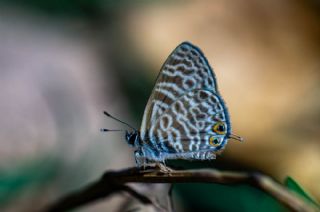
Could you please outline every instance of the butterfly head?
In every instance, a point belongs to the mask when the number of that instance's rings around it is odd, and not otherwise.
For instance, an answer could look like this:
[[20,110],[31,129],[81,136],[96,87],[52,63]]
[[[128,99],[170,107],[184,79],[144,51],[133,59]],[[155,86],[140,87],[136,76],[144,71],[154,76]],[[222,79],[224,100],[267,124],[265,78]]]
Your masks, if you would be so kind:
[[129,132],[127,130],[125,135],[127,143],[131,146],[136,147],[139,145],[140,137],[139,133],[140,132],[136,131]]

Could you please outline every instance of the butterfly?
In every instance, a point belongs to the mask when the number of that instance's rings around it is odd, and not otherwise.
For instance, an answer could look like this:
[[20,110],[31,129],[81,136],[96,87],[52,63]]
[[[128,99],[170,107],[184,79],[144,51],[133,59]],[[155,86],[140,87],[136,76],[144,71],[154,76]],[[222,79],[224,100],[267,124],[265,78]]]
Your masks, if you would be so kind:
[[[242,141],[242,138],[231,133],[231,125],[228,110],[218,90],[215,75],[206,58],[200,49],[189,42],[183,42],[175,48],[166,60],[161,69],[144,111],[143,118],[140,131],[121,121],[111,116],[109,113],[105,112],[106,115],[128,125],[133,131],[126,131],[126,140],[128,144],[136,149],[134,154],[136,161],[138,167],[147,165],[151,163],[164,163],[168,159],[203,160],[210,160],[216,158],[216,154],[222,151],[230,138]],[[104,131],[110,131],[105,128]]]

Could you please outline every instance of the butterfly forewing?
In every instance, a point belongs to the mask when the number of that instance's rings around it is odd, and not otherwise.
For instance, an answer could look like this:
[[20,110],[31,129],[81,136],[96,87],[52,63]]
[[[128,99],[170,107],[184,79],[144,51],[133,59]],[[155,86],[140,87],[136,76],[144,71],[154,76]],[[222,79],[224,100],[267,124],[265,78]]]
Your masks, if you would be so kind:
[[150,96],[144,112],[142,123],[140,131],[141,135],[141,140],[148,143],[148,138],[149,136],[147,132],[152,128],[159,117],[167,110],[168,110],[173,103],[182,96],[193,90],[208,90],[214,93],[218,93],[214,74],[211,68],[203,54],[198,48],[187,42],[184,42],[177,47],[170,55],[162,67],[156,81],[155,86]]

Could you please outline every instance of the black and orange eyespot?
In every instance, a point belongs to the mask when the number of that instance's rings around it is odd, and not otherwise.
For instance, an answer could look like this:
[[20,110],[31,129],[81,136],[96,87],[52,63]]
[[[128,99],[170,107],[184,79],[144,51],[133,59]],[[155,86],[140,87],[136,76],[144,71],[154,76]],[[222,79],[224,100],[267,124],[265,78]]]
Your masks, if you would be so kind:
[[216,137],[212,136],[209,138],[209,143],[211,146],[215,146],[216,147],[220,145],[220,139]]
[[222,122],[217,122],[213,127],[213,131],[218,134],[222,135],[226,134],[226,127],[224,123]]

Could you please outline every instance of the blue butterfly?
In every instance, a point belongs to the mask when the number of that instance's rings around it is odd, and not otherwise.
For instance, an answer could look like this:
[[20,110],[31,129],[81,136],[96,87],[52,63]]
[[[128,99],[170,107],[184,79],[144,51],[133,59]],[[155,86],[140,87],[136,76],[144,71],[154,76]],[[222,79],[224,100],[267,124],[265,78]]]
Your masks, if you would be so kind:
[[[230,138],[242,141],[242,138],[231,133],[231,124],[227,108],[218,90],[215,76],[207,60],[202,52],[199,48],[188,42],[183,42],[171,53],[163,65],[161,69],[144,111],[143,120],[139,131],[127,124],[127,125],[134,130],[130,132],[126,131],[126,142],[135,148],[135,156],[136,162],[138,167],[153,163],[163,163],[168,159],[205,160],[215,159],[216,153],[222,151]],[[105,114],[123,123],[125,123],[109,115],[106,111]]]

